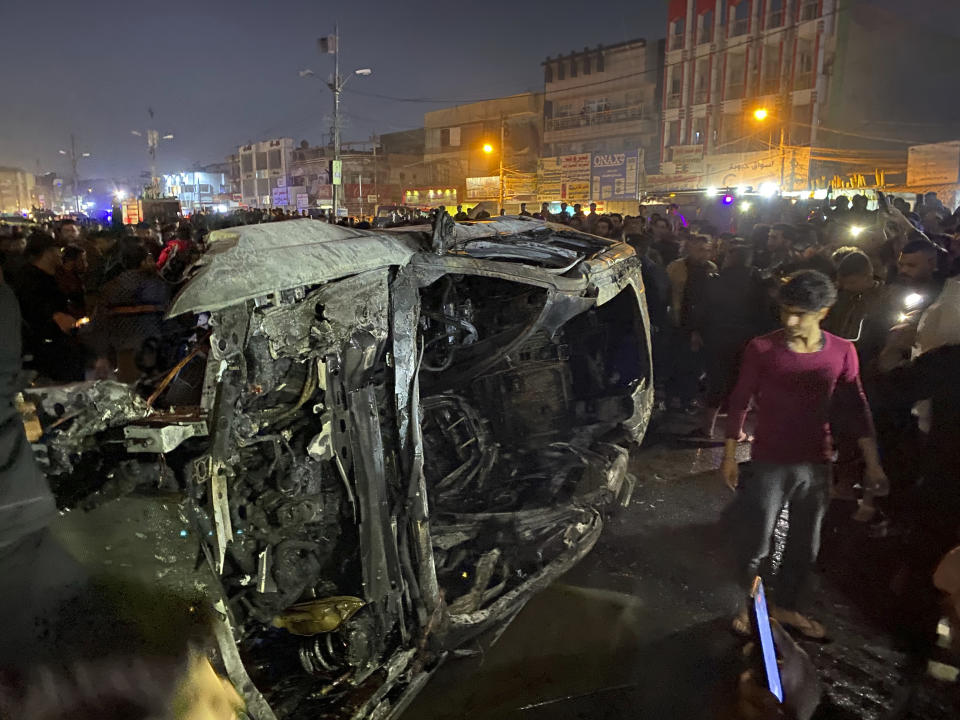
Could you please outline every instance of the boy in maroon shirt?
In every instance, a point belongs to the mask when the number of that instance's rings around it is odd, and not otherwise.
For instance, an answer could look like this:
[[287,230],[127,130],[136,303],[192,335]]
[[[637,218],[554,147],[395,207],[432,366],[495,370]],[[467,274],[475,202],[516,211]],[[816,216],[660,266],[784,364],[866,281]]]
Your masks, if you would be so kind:
[[[875,495],[885,494],[889,486],[879,459],[869,407],[860,383],[857,353],[853,343],[822,331],[820,325],[836,299],[836,290],[827,275],[807,269],[790,275],[778,293],[782,329],[752,340],[746,348],[736,386],[730,398],[725,447],[721,471],[727,486],[741,493],[742,506],[737,553],[743,582],[748,588],[769,550],[771,536],[782,508],[789,502],[789,532],[775,585],[777,606],[771,606],[771,614],[782,623],[812,638],[826,637],[824,626],[796,611],[799,596],[819,549],[821,527],[829,499],[831,462],[833,455],[831,425],[842,428],[857,439],[866,465],[865,488]],[[750,399],[754,398],[757,414],[751,474],[741,485],[735,453]],[[734,630],[750,632],[745,609],[734,621]]]

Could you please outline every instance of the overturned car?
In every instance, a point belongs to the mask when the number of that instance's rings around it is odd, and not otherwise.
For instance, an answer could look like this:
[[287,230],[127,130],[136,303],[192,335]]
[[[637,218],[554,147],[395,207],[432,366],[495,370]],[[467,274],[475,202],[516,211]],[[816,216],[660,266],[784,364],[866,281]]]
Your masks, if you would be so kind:
[[97,489],[116,495],[143,483],[172,485],[184,496],[217,588],[218,641],[224,670],[245,697],[250,717],[397,717],[446,656],[469,641],[491,642],[529,599],[587,554],[602,531],[605,509],[629,500],[628,445],[643,438],[653,401],[648,325],[639,261],[628,245],[523,218],[454,225],[442,217],[435,227],[409,227],[394,231],[363,231],[304,220],[215,231],[194,275],[174,301],[170,315],[208,315],[209,336],[190,360],[201,367],[194,400],[168,398],[165,383],[145,402],[112,382],[29,392],[47,431],[43,445],[50,474],[69,475],[91,467],[118,487]]

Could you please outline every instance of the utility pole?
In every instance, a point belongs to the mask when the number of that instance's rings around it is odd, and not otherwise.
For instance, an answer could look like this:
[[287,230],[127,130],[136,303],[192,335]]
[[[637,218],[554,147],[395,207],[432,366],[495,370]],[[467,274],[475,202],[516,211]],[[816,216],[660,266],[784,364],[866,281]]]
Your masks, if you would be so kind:
[[505,148],[504,144],[505,138],[505,117],[501,112],[500,123],[500,141],[499,164],[499,200],[498,211],[502,211],[504,207],[504,158]]
[[78,165],[76,149],[75,137],[72,132],[70,136],[71,144],[70,155],[72,174],[72,187],[76,208],[76,212],[80,214],[80,203],[78,191]]
[[81,205],[78,190],[78,163],[79,159],[90,157],[90,152],[84,152],[78,153],[76,147],[75,136],[71,132],[70,139],[70,150],[68,151],[62,149],[57,152],[62,155],[68,156],[71,164],[72,178],[72,186],[77,213],[81,213]]
[[785,177],[785,128],[781,119],[780,132],[780,191],[782,194]]
[[[331,178],[332,186],[332,202],[334,218],[338,218],[339,198],[338,180],[342,178],[340,120],[339,104],[342,85],[339,70],[339,31],[338,24],[335,24],[334,41],[334,60],[335,64],[333,82],[334,106],[333,110],[334,118],[334,164]],[[335,177],[335,173],[340,175],[340,178]]]

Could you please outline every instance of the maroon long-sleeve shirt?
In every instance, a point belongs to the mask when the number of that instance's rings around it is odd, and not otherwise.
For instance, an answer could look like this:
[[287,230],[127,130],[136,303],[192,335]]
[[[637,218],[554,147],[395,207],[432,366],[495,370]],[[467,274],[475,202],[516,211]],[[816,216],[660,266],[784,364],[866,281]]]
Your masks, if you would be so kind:
[[756,399],[757,419],[752,455],[754,461],[782,464],[831,461],[833,454],[831,425],[843,427],[844,432],[858,438],[874,436],[871,413],[860,382],[858,358],[853,343],[825,332],[822,350],[811,353],[798,353],[789,349],[785,332],[780,330],[752,339],[745,350],[737,384],[730,398],[726,438],[739,437],[751,397]]

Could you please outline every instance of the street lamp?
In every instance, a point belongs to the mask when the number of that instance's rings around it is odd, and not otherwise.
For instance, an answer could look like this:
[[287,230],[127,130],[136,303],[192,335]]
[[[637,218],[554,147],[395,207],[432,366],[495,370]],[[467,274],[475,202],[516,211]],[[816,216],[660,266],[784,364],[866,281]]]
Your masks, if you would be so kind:
[[158,147],[161,140],[173,140],[175,136],[171,133],[160,135],[158,130],[148,129],[143,132],[136,130],[131,130],[131,134],[138,137],[142,137],[146,136],[149,156],[151,160],[151,186],[153,186],[159,197],[159,185],[156,168]]
[[[780,185],[781,193],[783,188],[785,175],[785,128],[781,118],[780,127],[780,133],[779,148],[781,164],[780,171]],[[771,115],[767,108],[761,107],[753,110],[753,117],[758,122],[765,122]],[[771,128],[769,143],[771,148],[773,147],[772,132]]]
[[493,150],[493,146],[489,143],[487,143],[483,145],[482,149],[485,154],[492,154]]
[[[333,195],[332,199],[333,215],[337,218],[339,201],[338,183],[333,182],[335,179],[334,175],[339,175],[342,180],[340,124],[340,94],[349,79],[354,76],[366,77],[372,74],[372,68],[361,68],[354,70],[352,74],[342,77],[339,71],[339,28],[335,26],[332,46],[334,57],[334,73],[331,81],[327,83],[334,96],[334,128],[334,157],[331,180]],[[310,69],[299,70],[300,78],[316,77],[315,73]],[[320,52],[328,54],[331,43],[320,43]]]
[[82,152],[78,153],[76,147],[75,137],[72,133],[70,137],[71,143],[69,151],[61,149],[57,151],[60,154],[69,157],[71,163],[73,195],[75,200],[76,212],[80,214],[80,202],[78,190],[78,160],[91,157],[91,153],[87,152]]

